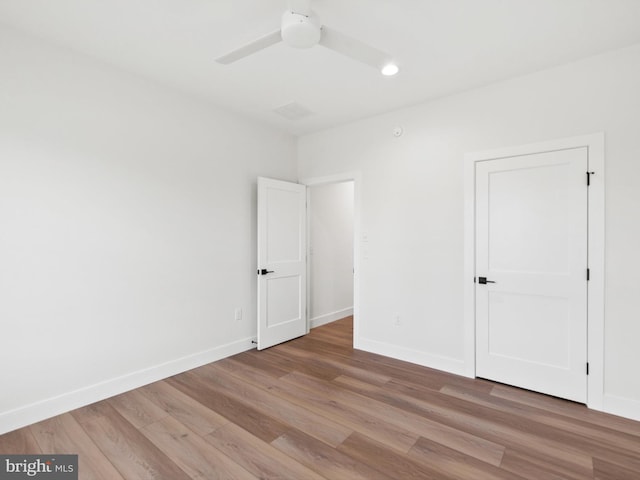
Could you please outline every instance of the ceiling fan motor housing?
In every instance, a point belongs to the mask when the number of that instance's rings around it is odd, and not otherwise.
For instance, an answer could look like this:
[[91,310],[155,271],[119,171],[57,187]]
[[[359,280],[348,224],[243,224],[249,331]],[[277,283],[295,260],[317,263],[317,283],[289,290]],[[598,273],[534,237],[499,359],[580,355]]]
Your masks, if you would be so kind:
[[318,18],[314,13],[310,12],[308,16],[290,11],[286,11],[283,15],[282,20],[281,32],[282,40],[287,44],[296,48],[309,48],[319,43],[321,36],[321,26]]

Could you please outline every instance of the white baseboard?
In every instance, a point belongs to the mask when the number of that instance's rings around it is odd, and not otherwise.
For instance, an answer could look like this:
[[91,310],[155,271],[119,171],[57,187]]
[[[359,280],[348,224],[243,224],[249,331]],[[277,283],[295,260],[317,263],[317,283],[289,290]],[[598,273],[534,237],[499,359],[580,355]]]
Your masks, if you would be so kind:
[[462,360],[428,353],[379,341],[362,338],[354,339],[354,348],[408,362],[435,369],[458,375],[467,376],[465,370],[465,362]]
[[638,400],[606,394],[604,396],[604,412],[638,421],[640,421],[640,401]]
[[310,328],[315,328],[349,316],[353,315],[353,307],[350,307],[333,312],[312,318],[310,321]]
[[251,338],[247,338],[190,355],[155,366],[134,372],[57,396],[40,401],[6,412],[0,413],[0,435],[17,429],[125,392],[169,377],[236,354],[255,348]]

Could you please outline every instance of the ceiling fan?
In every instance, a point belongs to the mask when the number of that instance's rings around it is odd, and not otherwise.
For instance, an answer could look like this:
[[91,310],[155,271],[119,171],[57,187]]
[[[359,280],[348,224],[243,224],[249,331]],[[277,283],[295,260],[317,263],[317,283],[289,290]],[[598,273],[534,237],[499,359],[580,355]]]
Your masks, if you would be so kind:
[[318,44],[344,55],[352,59],[379,69],[383,75],[391,76],[396,74],[399,69],[388,54],[362,42],[321,24],[319,18],[311,9],[311,0],[289,0],[288,9],[283,13],[280,29],[259,38],[216,59],[218,63],[229,64],[262,50],[281,41],[290,46],[303,49],[312,47]]

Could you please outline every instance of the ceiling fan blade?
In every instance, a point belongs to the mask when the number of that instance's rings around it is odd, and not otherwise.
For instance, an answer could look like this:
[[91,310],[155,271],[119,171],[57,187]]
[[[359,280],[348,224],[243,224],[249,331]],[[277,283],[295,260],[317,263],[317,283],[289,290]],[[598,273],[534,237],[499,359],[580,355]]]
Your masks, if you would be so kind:
[[263,49],[282,41],[280,30],[273,32],[232,51],[216,59],[217,62],[223,64],[229,64]]
[[381,51],[362,42],[323,25],[321,38],[319,43],[325,47],[342,54],[352,59],[369,65],[379,70],[385,65],[391,61],[391,57],[386,53]]

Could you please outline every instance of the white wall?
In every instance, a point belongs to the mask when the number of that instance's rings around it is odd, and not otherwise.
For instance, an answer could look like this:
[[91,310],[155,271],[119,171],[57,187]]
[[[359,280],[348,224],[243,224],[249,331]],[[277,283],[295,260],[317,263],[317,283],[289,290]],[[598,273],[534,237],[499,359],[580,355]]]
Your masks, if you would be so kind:
[[[362,174],[362,237],[367,236],[368,259],[362,259],[359,335],[356,341],[360,347],[455,372],[464,373],[463,292],[463,272],[463,161],[465,153],[604,131],[606,136],[606,221],[605,410],[640,419],[640,350],[637,346],[640,335],[640,304],[637,299],[640,264],[640,189],[638,185],[640,171],[640,45],[557,68],[503,82],[304,137],[298,141],[299,177],[317,177],[357,170]],[[397,139],[393,135],[394,126],[403,126],[405,134]],[[394,315],[400,315],[400,325],[394,325]]]
[[309,274],[310,288],[309,314],[312,328],[353,314],[353,265],[354,187],[353,181],[314,186],[309,188],[309,210],[310,236],[309,240],[310,258],[310,270]]
[[[5,431],[250,347],[255,331],[255,225],[256,175],[296,179],[294,139],[72,52],[52,47],[9,30],[0,29],[0,354],[0,434]],[[235,307],[244,308],[243,320],[234,322]]]

